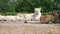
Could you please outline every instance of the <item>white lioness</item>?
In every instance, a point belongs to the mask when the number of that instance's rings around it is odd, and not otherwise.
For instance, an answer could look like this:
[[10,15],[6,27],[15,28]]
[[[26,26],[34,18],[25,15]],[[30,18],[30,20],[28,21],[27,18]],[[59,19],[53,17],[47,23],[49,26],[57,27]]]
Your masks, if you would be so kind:
[[21,15],[17,14],[21,17],[23,16],[24,19],[25,17],[25,20],[40,20],[41,14],[40,10],[41,12],[41,8],[34,8],[35,13],[34,11],[34,13],[26,14],[21,14],[23,15],[19,14]]
[[41,14],[41,8],[35,8],[34,17],[35,20],[40,20]]
[[[41,8],[34,8],[34,10],[35,12],[30,14],[26,14],[26,18],[28,18],[26,22],[24,23],[29,23],[33,24],[33,23],[37,24],[40,23],[41,14],[40,10],[41,12]],[[30,20],[31,20],[31,21],[30,22]]]
[[40,10],[41,12],[41,8],[34,8],[34,12],[30,17],[29,19],[36,20],[40,20],[41,14]]
[[34,13],[26,14],[20,14],[22,13],[15,15],[17,16],[0,16],[0,20],[4,19],[9,20],[15,20],[18,19],[16,20],[20,19],[31,20],[31,19],[34,20],[39,20],[41,16],[41,11],[40,13],[41,9],[42,8],[34,8],[35,13],[34,11]]

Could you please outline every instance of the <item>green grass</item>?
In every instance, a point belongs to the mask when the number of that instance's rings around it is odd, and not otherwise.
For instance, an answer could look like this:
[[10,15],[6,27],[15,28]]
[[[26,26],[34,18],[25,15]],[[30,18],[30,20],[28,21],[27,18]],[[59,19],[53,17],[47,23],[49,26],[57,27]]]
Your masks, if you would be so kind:
[[[4,12],[6,13],[3,12],[1,13],[0,14],[1,14],[5,16],[8,15],[17,15],[18,13],[30,14],[29,12],[17,12],[19,13],[16,12]],[[48,12],[42,12],[42,15],[47,15],[52,14],[52,11]]]
[[20,13],[29,14],[29,12],[20,12],[16,13],[18,12],[0,12],[0,14],[5,16],[9,15],[13,15],[13,16],[18,14],[19,13]]

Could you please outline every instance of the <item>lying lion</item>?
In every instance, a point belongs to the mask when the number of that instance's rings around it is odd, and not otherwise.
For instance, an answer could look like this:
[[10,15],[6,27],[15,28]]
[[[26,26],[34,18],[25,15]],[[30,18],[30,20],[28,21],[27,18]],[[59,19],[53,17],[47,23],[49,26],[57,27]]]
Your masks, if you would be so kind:
[[52,22],[56,23],[54,22],[58,23],[59,21],[59,17],[57,11],[52,11],[54,12],[50,15],[41,16],[40,21],[40,23],[44,24],[48,23],[52,23]]

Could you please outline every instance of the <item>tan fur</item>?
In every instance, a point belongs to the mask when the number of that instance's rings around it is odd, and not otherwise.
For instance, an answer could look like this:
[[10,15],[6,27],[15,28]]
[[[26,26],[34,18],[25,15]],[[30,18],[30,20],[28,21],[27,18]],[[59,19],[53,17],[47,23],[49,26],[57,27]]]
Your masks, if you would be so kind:
[[54,11],[52,15],[54,16],[54,22],[57,22],[58,24],[59,20],[59,16],[57,12],[58,11]]
[[54,17],[51,15],[44,15],[46,16],[41,16],[40,20],[40,24],[41,23],[47,24],[46,23],[54,21]]
[[40,23],[46,24],[47,23],[55,22],[59,22],[59,17],[57,12],[56,11],[52,11],[54,12],[50,15],[41,16],[40,21]]

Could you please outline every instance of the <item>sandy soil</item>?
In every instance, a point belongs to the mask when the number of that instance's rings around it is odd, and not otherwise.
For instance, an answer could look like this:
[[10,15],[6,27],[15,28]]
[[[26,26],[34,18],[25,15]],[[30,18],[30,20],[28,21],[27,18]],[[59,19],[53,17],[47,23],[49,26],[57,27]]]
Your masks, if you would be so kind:
[[12,24],[8,23],[4,23],[6,24],[0,24],[0,34],[60,34],[60,24],[19,24],[13,23],[15,24],[10,23]]

